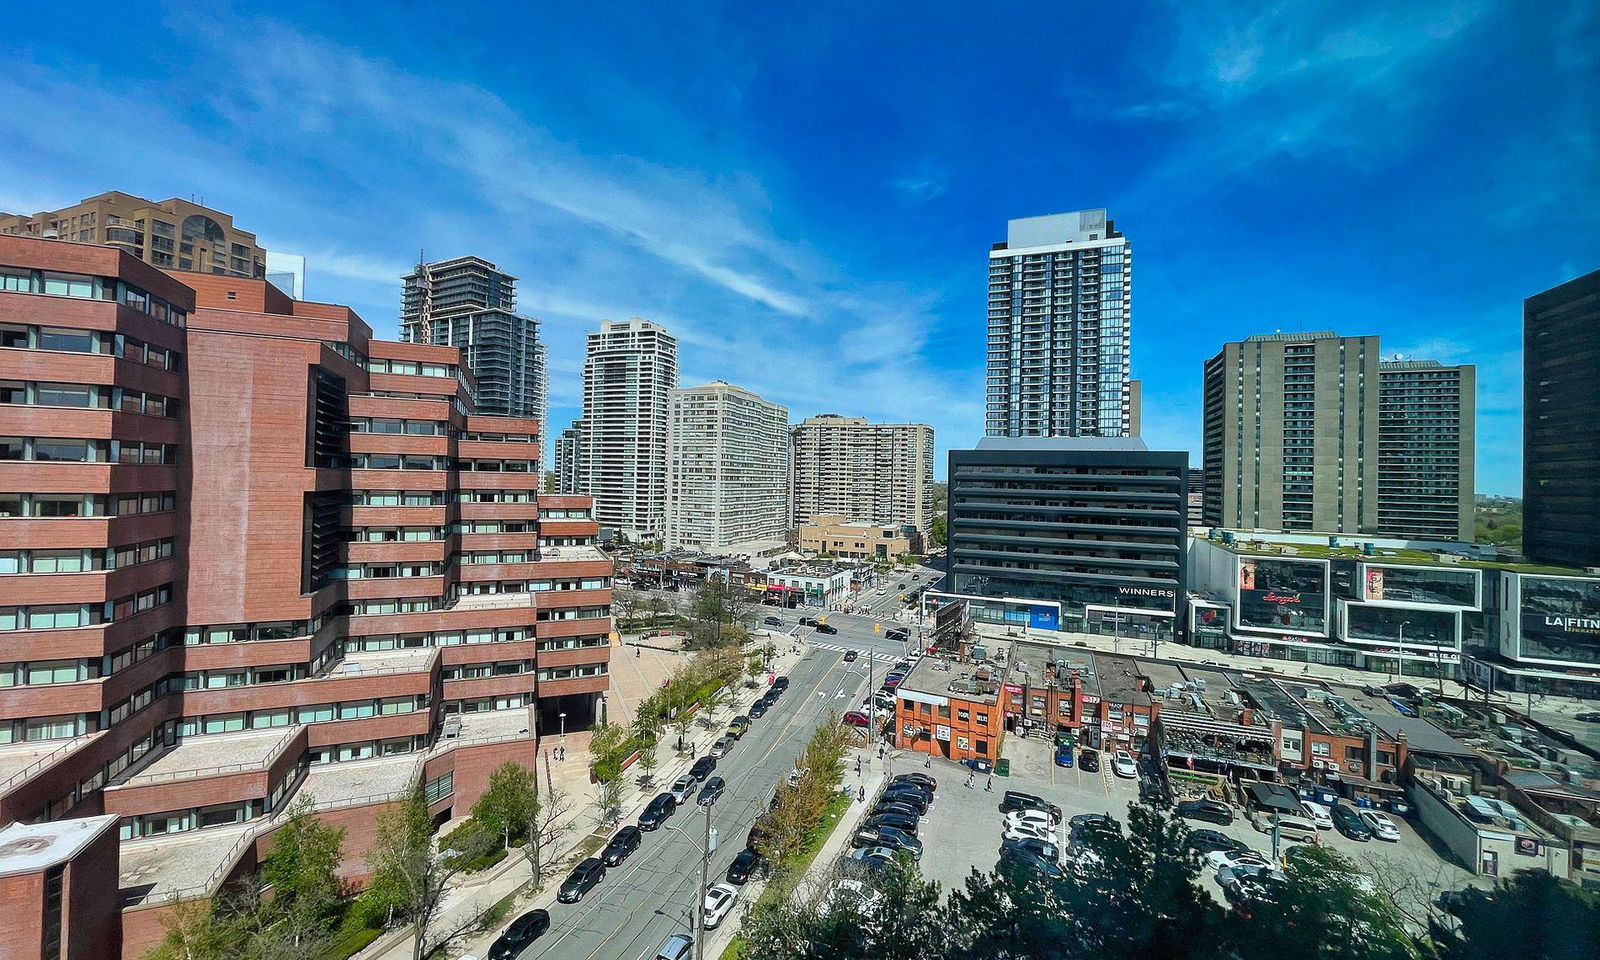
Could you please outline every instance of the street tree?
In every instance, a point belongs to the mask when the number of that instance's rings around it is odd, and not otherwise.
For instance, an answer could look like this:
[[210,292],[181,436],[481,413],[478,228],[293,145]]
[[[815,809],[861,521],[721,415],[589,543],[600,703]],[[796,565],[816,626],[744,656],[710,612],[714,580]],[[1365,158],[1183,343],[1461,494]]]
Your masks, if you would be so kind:
[[565,791],[555,784],[551,773],[549,760],[546,754],[544,788],[540,791],[535,769],[536,802],[529,812],[529,819],[525,828],[527,841],[523,849],[536,887],[542,887],[556,858],[554,854],[570,827],[565,815],[571,808],[571,802]]
[[501,838],[503,844],[508,847],[524,841],[528,822],[532,820],[538,800],[537,794],[536,773],[514,761],[507,761],[491,773],[487,787],[472,807],[471,816],[481,829],[490,835]]
[[1270,908],[1235,912],[1234,948],[1241,960],[1414,960],[1421,954],[1399,911],[1352,862],[1327,846],[1299,847],[1285,870],[1289,882],[1282,884]]
[[412,935],[412,960],[423,960],[433,945],[428,942],[429,930],[437,918],[446,887],[464,866],[490,852],[500,839],[480,830],[471,830],[450,850],[435,849],[432,822],[423,788],[419,783],[405,798],[377,815],[374,841],[366,859],[373,873],[371,890],[408,924]]
[[1451,930],[1442,930],[1435,936],[1439,960],[1587,960],[1600,956],[1600,894],[1540,870],[1526,870],[1511,875],[1493,892],[1470,890],[1459,893],[1454,911],[1459,923]]
[[261,881],[272,890],[271,912],[294,928],[301,939],[310,932],[330,925],[337,912],[343,890],[336,873],[341,861],[345,829],[330,825],[314,814],[312,797],[305,795],[292,805],[284,822],[274,833],[271,846],[262,864]]

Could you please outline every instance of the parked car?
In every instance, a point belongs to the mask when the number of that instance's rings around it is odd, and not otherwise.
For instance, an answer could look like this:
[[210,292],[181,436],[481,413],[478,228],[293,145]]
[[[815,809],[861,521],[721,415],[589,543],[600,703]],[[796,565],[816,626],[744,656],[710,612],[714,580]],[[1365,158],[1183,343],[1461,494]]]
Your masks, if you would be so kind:
[[1212,851],[1204,855],[1204,862],[1209,869],[1216,871],[1223,868],[1251,864],[1262,866],[1271,866],[1272,861],[1264,855],[1254,850],[1247,849],[1243,850],[1222,850]]
[[1575,721],[1590,723],[1600,723],[1600,712],[1584,712],[1574,716]]
[[1353,808],[1343,804],[1338,804],[1332,808],[1331,814],[1335,827],[1339,833],[1352,840],[1364,842],[1371,840],[1372,836],[1371,830]]
[[763,626],[779,627],[783,627],[783,622],[780,618],[773,616],[768,616],[763,619]]
[[1250,849],[1244,842],[1211,829],[1198,829],[1190,832],[1188,843],[1190,847],[1203,855],[1218,851],[1244,851]]
[[896,791],[887,790],[883,793],[881,802],[887,802],[904,805],[914,811],[919,817],[925,816],[931,801],[928,795],[907,785],[908,789]]
[[614,835],[600,854],[600,859],[608,868],[619,865],[640,846],[642,835],[640,829],[633,825],[626,825]]
[[560,886],[557,899],[562,903],[578,903],[586,893],[602,880],[606,873],[605,865],[597,858],[590,857],[579,863]]
[[751,719],[760,719],[767,711],[770,705],[763,699],[758,699],[752,703],[748,709],[748,714]]
[[689,772],[697,781],[704,782],[709,775],[716,769],[717,763],[716,757],[706,756],[695,761]]
[[870,718],[863,712],[851,710],[845,713],[841,719],[844,724],[846,725],[864,729],[870,726],[871,722]]
[[1005,826],[1010,826],[1022,824],[1036,824],[1046,829],[1051,829],[1055,825],[1047,811],[1033,810],[1019,810],[1007,814],[1004,820]]
[[1219,868],[1216,873],[1217,882],[1226,889],[1230,885],[1236,883],[1245,878],[1254,878],[1269,877],[1277,881],[1286,881],[1287,877],[1270,862],[1250,862],[1246,861]]
[[921,812],[909,805],[891,798],[886,798],[878,802],[871,811],[871,815],[886,813],[893,813],[920,819]]
[[725,779],[719,776],[714,776],[707,780],[700,791],[696,801],[699,806],[709,806],[715,803],[722,795],[726,788]]
[[1087,772],[1098,772],[1100,768],[1099,755],[1097,751],[1085,748],[1080,754],[1079,759],[1079,765],[1081,769]]
[[1401,839],[1397,826],[1386,814],[1373,810],[1361,810],[1360,818],[1374,836],[1381,840],[1389,842],[1397,842]]
[[760,878],[770,875],[771,867],[766,860],[753,850],[748,848],[738,853],[727,870],[726,879],[728,883],[742,886],[754,876]]
[[1080,847],[1092,836],[1096,834],[1114,832],[1115,828],[1110,818],[1102,814],[1087,814],[1075,816],[1068,823],[1068,847]]
[[1222,825],[1230,825],[1235,819],[1231,808],[1226,804],[1215,800],[1205,799],[1184,800],[1176,804],[1175,811],[1179,817],[1216,823]]
[[917,836],[918,832],[919,819],[915,816],[892,812],[885,812],[869,816],[863,823],[863,827],[869,829],[875,829],[883,827],[889,827],[911,836]]
[[896,690],[904,679],[904,676],[898,675],[890,675],[883,680],[882,689],[888,691]]
[[1276,814],[1262,812],[1253,817],[1253,826],[1260,832],[1270,834],[1275,826],[1281,839],[1309,843],[1317,842],[1318,832],[1315,823],[1308,819],[1287,814]]
[[911,854],[914,859],[920,860],[923,852],[923,843],[916,837],[887,826],[881,826],[875,829],[861,829],[852,839],[852,847],[872,846],[885,847],[896,850],[903,850]]
[[1070,745],[1064,744],[1058,744],[1055,751],[1055,764],[1060,767],[1070,768],[1074,766],[1074,750]]
[[1006,825],[1002,834],[1002,841],[1011,840],[1034,839],[1053,843],[1056,839],[1053,829],[1036,821],[1029,821]]
[[741,891],[739,887],[724,883],[720,883],[711,886],[706,892],[703,907],[703,921],[705,929],[715,929],[728,915],[739,898]]
[[693,940],[691,936],[686,934],[674,934],[666,939],[656,953],[653,960],[688,960],[693,950]]
[[820,624],[817,619],[812,617],[802,617],[798,621],[799,625],[812,627],[816,627]]
[[894,776],[891,780],[891,784],[898,783],[912,783],[931,793],[936,792],[938,783],[934,777],[920,773],[905,773]]
[[830,624],[820,623],[815,627],[815,631],[820,634],[831,635],[837,635],[838,629]]
[[730,720],[727,735],[736,740],[741,739],[743,735],[747,732],[750,725],[750,721],[748,717],[744,715],[737,715]]
[[1334,825],[1329,808],[1323,804],[1308,800],[1301,800],[1301,807],[1305,813],[1306,818],[1310,820],[1320,829],[1334,829]]
[[835,903],[858,903],[870,909],[875,907],[882,899],[882,894],[859,880],[846,878],[840,880],[825,893],[821,900],[820,905],[823,911],[831,910]]
[[848,860],[870,870],[881,870],[890,865],[894,862],[895,851],[889,847],[869,847],[853,850],[849,855]]
[[720,759],[726,756],[735,741],[731,737],[724,736],[714,742],[708,753],[710,757]]
[[1034,856],[1054,862],[1059,862],[1061,854],[1060,849],[1055,842],[1032,838],[1013,840],[1003,840],[1000,847],[1000,852],[1002,856],[1009,850],[1022,850]]
[[788,676],[784,675],[780,675],[775,677],[772,683],[772,689],[782,691],[786,691],[790,685],[790,680]]
[[980,775],[985,775],[993,770],[993,765],[991,761],[985,758],[973,757],[962,760],[962,764],[970,768],[976,773]]
[[855,663],[857,657],[862,655],[853,650],[846,650],[844,653],[844,663]]
[[1114,752],[1112,764],[1114,773],[1120,778],[1136,778],[1138,774],[1137,766],[1131,754],[1124,750],[1118,750]]
[[668,791],[676,803],[681,804],[686,803],[694,794],[699,781],[692,774],[685,774],[674,781]]
[[1057,824],[1061,821],[1062,813],[1060,807],[1054,804],[1048,803],[1038,796],[1016,791],[1005,791],[999,808],[1002,813],[1008,813],[1015,810],[1036,809],[1049,811],[1053,819]]
[[777,689],[770,689],[760,698],[760,702],[764,703],[768,709],[775,705],[780,698],[782,691]]
[[747,834],[746,849],[753,851],[756,850],[761,841],[769,835],[772,829],[772,822],[770,814],[764,814],[756,819]]
[[1001,863],[1013,863],[1033,871],[1050,879],[1062,879],[1066,874],[1057,862],[1037,855],[1023,848],[1011,847],[1002,851]]
[[520,916],[511,923],[491,945],[487,954],[487,960],[513,960],[528,946],[549,929],[550,919],[548,911],[543,909],[535,909]]
[[638,825],[642,831],[651,831],[658,829],[676,810],[678,803],[671,793],[662,793],[654,798],[640,815]]

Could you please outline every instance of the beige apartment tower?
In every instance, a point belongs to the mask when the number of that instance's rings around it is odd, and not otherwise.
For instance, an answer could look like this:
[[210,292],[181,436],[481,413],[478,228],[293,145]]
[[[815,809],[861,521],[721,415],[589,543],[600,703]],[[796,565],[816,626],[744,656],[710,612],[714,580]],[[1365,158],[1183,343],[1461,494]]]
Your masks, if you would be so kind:
[[668,402],[668,427],[666,547],[714,552],[734,545],[786,542],[789,529],[788,499],[789,433],[787,407],[768,402],[752,392],[719,380],[706,385],[670,391]]
[[924,536],[930,531],[933,517],[934,430],[929,424],[873,424],[862,418],[826,414],[805,419],[792,430],[792,520],[796,528],[818,515],[841,516],[847,520],[889,525],[909,524]]
[[177,197],[157,202],[112,190],[63,209],[27,215],[0,214],[0,235],[66,240],[106,245],[121,249],[155,267],[256,279],[266,276],[266,252],[257,244],[255,235],[235,228],[231,215]]

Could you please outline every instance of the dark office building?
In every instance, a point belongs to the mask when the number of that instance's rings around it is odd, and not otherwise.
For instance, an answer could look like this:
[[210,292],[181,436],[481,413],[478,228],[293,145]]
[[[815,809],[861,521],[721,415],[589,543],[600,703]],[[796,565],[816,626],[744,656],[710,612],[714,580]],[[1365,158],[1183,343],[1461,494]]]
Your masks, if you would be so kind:
[[1600,271],[1596,271],[1526,299],[1524,309],[1524,553],[1538,561],[1582,567],[1600,566]]
[[1172,639],[1185,593],[1188,453],[1149,450],[1139,438],[993,438],[984,438],[975,450],[953,450],[949,458],[948,579],[946,590],[975,599],[968,605],[977,619],[1036,628],[1159,640]]

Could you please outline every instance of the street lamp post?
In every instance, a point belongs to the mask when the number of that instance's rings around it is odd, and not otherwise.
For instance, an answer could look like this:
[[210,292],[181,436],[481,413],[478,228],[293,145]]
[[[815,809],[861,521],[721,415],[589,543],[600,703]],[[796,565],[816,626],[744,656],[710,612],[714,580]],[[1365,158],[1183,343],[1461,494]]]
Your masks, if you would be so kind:
[[1396,659],[1397,670],[1399,679],[1403,680],[1404,674],[1404,664],[1403,660],[1404,648],[1404,628],[1409,625],[1409,620],[1403,620],[1399,626],[1399,635]]
[[695,960],[704,960],[704,902],[708,886],[709,860],[711,853],[711,812],[715,799],[704,805],[704,826],[701,865],[701,882],[698,888],[694,904],[694,933],[693,937]]
[[560,739],[564,744],[565,736],[565,718],[567,714],[564,712],[559,712],[560,730]]

